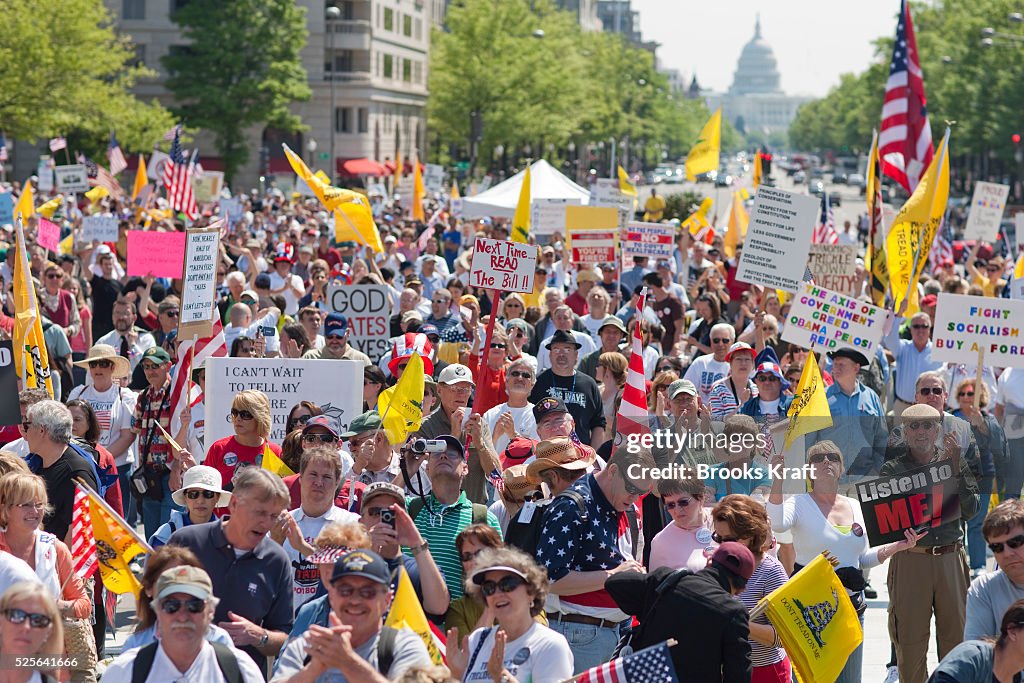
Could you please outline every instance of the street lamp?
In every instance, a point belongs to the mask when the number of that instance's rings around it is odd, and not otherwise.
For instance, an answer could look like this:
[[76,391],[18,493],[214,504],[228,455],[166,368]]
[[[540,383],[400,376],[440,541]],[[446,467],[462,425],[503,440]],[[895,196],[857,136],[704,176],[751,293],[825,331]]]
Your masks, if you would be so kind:
[[310,155],[311,166],[315,164],[315,153],[318,146],[317,141],[313,138],[311,136],[307,143],[307,149]]
[[341,18],[343,12],[337,7],[332,5],[325,8],[326,27],[329,35],[330,71],[330,98],[331,102],[330,109],[330,155],[329,168],[332,181],[336,173],[335,144],[336,116],[335,65],[336,67],[334,22]]

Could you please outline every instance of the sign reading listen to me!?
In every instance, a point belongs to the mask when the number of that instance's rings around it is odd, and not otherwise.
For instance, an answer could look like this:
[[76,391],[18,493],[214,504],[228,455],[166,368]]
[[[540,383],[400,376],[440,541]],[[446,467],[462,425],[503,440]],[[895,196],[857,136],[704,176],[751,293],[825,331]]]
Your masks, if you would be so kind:
[[470,275],[470,282],[473,286],[509,292],[529,293],[533,291],[535,273],[537,262],[537,247],[533,245],[477,237],[475,241],[473,258]]

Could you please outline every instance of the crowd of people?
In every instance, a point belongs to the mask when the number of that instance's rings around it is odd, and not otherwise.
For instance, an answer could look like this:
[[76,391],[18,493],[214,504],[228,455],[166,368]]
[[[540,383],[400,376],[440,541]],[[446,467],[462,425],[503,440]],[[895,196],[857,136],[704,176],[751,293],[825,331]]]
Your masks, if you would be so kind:
[[[230,436],[210,442],[204,435],[205,364],[191,367],[198,398],[172,414],[171,389],[177,362],[182,280],[127,276],[127,230],[137,228],[135,208],[108,198],[93,207],[66,207],[65,230],[79,230],[82,211],[108,212],[120,219],[120,240],[53,253],[36,242],[37,218],[24,227],[54,388],[20,390],[21,421],[0,434],[0,653],[63,660],[57,671],[0,670],[3,681],[94,680],[105,659],[104,681],[432,681],[557,682],[630,652],[674,638],[671,658],[680,681],[791,681],[791,659],[769,619],[749,611],[823,551],[839,560],[838,575],[861,619],[874,592],[867,571],[888,565],[890,680],[924,683],[933,616],[941,663],[930,681],[1009,681],[1024,667],[1024,369],[967,367],[933,360],[931,334],[938,292],[1001,296],[1009,262],[980,242],[961,262],[942,262],[920,282],[920,312],[894,322],[876,352],[837,349],[821,359],[833,425],[805,436],[806,492],[787,492],[771,466],[785,463],[781,433],[810,350],[782,341],[790,300],[736,280],[742,244],[729,257],[720,236],[708,245],[680,229],[671,259],[574,265],[559,235],[539,246],[533,292],[513,293],[474,288],[469,282],[474,236],[509,240],[509,222],[499,219],[464,220],[440,211],[430,226],[387,213],[377,219],[384,251],[334,239],[333,223],[315,202],[273,191],[242,196],[242,218],[224,229],[217,261],[217,310],[229,356],[352,361],[363,365],[362,412],[343,425],[315,403],[296,395],[281,442],[272,441],[272,409],[266,394],[248,389],[232,396]],[[142,587],[130,636],[118,655],[106,652],[104,590],[98,576],[83,582],[72,570],[72,514],[77,480],[92,488],[154,547],[138,567]],[[957,474],[960,517],[871,548],[855,484],[877,476],[894,476],[934,461],[948,462]],[[388,352],[372,358],[355,345],[350,320],[330,307],[326,289],[333,283],[386,285],[393,304]],[[650,430],[758,444],[734,449],[695,439],[649,448],[620,440],[619,407],[633,374],[631,335],[639,327]],[[421,425],[402,442],[390,442],[376,405],[418,354],[425,374]],[[401,581],[408,580],[427,618],[446,639],[446,666],[438,666],[428,636],[384,623]],[[10,289],[18,250],[11,245],[0,269],[4,284],[0,329],[11,334],[17,313]],[[837,681],[862,681],[862,648],[855,649]],[[296,473],[284,478],[262,465],[273,457]],[[183,230],[175,219],[163,219],[149,229]],[[678,476],[660,479],[653,471],[672,467]]]

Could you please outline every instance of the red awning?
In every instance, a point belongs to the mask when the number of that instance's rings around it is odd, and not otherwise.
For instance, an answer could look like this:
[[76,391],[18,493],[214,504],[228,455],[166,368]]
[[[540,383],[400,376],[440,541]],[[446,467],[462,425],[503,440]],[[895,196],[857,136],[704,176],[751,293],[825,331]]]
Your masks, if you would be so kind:
[[337,160],[337,171],[339,175],[354,176],[364,175],[369,176],[382,176],[385,172],[385,168],[377,162],[364,157],[355,159]]
[[[393,175],[395,168],[395,161],[389,159],[384,162],[383,167],[384,172],[389,175]],[[407,175],[413,173],[413,166],[411,162],[406,159],[403,163],[403,175]],[[425,166],[421,163],[419,164],[421,172],[425,172]]]

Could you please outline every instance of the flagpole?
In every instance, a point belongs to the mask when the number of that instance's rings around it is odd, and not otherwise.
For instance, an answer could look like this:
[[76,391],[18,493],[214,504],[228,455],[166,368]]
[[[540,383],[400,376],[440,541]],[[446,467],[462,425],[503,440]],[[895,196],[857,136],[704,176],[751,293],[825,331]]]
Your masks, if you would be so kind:
[[79,477],[75,477],[74,481],[85,489],[90,494],[90,498],[95,501],[109,514],[117,521],[121,522],[124,528],[141,547],[148,553],[153,553],[153,548],[144,539],[140,537],[134,529],[125,521],[123,517],[116,512],[89,484]]
[[[68,149],[66,142],[64,148],[66,160],[68,164],[69,165],[70,165],[70,161]],[[76,158],[78,153],[76,150]]]

